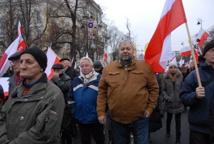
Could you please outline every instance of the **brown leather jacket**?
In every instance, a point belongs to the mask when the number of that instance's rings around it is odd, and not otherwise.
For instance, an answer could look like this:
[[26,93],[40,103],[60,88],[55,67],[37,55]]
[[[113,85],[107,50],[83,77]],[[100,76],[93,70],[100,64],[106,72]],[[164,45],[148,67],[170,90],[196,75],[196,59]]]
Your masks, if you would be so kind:
[[144,116],[145,111],[151,113],[156,105],[157,99],[159,92],[158,84],[154,73],[150,69],[150,68],[144,61],[140,61],[134,60],[131,65],[127,68],[123,68],[121,64],[117,61],[114,62],[105,68],[104,68],[102,76],[99,85],[99,93],[97,103],[97,107],[98,117],[105,115],[107,108],[110,113],[110,118],[118,122],[125,123],[130,123]]

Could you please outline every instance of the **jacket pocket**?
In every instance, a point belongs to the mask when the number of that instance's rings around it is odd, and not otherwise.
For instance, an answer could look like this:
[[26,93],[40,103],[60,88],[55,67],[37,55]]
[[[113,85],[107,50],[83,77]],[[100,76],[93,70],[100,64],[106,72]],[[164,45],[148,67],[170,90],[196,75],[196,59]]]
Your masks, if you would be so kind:
[[47,137],[48,141],[56,141],[54,140],[58,138],[56,138],[57,136],[57,135],[59,132],[60,127],[57,126],[59,126],[58,122],[59,124],[58,117],[57,119],[58,115],[57,112],[53,111],[54,110],[49,110],[48,114],[46,115],[45,122],[45,129],[44,133]]
[[139,83],[143,83],[141,82],[146,83],[147,79],[146,81],[146,77],[143,71],[139,71],[133,70],[135,71],[131,71],[131,76],[132,82],[133,80],[136,84]]
[[119,85],[120,81],[120,72],[109,72],[108,75],[108,79],[110,87],[114,87]]

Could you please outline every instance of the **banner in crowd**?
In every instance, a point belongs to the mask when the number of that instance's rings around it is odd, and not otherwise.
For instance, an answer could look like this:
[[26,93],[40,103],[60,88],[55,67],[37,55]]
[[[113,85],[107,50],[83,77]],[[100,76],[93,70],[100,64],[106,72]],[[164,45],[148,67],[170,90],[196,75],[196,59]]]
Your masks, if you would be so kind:
[[171,32],[175,30],[177,27],[186,22],[186,18],[182,2],[181,0],[166,0],[166,1],[162,14],[161,18],[155,32],[154,33],[148,45],[147,49],[145,53],[145,60],[151,67],[154,72],[164,72],[166,66],[169,59],[169,55],[172,51],[171,46]]
[[52,68],[53,65],[59,63],[60,63],[60,59],[57,55],[51,48],[52,47],[49,47],[47,53],[46,53],[48,61],[47,67],[45,71],[45,73],[46,73],[49,80],[53,77],[54,73],[53,69]]
[[10,66],[10,61],[8,59],[11,55],[18,51],[23,51],[27,46],[27,45],[22,36],[21,29],[21,25],[19,22],[18,27],[18,36],[9,46],[3,54],[0,60],[0,77],[4,75],[7,71]]

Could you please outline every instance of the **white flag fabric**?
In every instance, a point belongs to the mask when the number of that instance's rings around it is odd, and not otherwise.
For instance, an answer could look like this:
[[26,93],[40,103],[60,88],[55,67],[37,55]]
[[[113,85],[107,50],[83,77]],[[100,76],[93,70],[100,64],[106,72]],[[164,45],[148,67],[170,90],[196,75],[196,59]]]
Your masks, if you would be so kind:
[[186,18],[182,2],[182,0],[166,0],[164,8],[162,14],[161,18],[155,32],[154,33],[149,43],[145,53],[145,60],[151,67],[154,72],[164,72],[165,67],[166,69],[167,62],[170,58],[169,55],[172,50],[171,49],[171,32],[175,30],[177,27],[186,22]]
[[10,61],[8,59],[10,56],[16,52],[20,41],[22,39],[20,35],[19,37],[15,39],[16,40],[12,42],[3,54],[1,59],[0,60],[0,76],[3,76],[6,72],[10,66]]
[[9,77],[0,77],[0,83],[3,88],[4,94],[6,96],[8,96],[9,90]]
[[11,55],[18,51],[23,51],[27,46],[27,45],[22,36],[21,29],[21,25],[19,21],[18,28],[18,36],[9,46],[3,54],[0,60],[0,76],[3,76],[7,71],[10,66],[10,61],[8,59]]
[[52,68],[53,65],[61,62],[59,62],[60,59],[57,55],[52,49],[53,48],[49,47],[47,53],[46,53],[48,61],[47,67],[45,71],[45,73],[46,73],[49,80],[53,77],[54,72]]

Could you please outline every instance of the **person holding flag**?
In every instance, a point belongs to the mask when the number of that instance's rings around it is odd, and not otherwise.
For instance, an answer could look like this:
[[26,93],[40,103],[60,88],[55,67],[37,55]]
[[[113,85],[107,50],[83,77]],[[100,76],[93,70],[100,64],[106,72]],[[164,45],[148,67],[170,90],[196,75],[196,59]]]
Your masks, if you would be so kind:
[[183,102],[185,105],[190,107],[189,114],[190,136],[190,144],[212,144],[214,141],[214,95],[213,91],[214,87],[214,38],[206,43],[203,52],[203,59],[201,59],[199,70],[202,83],[198,84],[196,73],[196,70],[192,71],[186,78],[183,83],[181,90],[181,98]]

